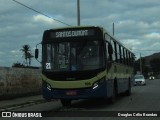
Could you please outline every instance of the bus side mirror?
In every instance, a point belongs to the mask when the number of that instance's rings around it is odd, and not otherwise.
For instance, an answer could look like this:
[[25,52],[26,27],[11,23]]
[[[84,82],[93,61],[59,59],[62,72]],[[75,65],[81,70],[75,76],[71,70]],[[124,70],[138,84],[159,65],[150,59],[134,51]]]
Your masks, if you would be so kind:
[[36,47],[35,52],[35,58],[38,59],[39,53],[39,51]]

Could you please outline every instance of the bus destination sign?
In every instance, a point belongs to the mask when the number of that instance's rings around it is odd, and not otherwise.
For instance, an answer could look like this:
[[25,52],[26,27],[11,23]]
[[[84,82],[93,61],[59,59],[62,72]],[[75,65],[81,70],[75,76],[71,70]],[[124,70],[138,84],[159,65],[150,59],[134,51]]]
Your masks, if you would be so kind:
[[80,37],[89,36],[93,36],[94,34],[94,30],[92,29],[88,29],[90,30],[73,30],[63,31],[59,31],[51,32],[50,37],[53,38],[59,38],[74,37]]

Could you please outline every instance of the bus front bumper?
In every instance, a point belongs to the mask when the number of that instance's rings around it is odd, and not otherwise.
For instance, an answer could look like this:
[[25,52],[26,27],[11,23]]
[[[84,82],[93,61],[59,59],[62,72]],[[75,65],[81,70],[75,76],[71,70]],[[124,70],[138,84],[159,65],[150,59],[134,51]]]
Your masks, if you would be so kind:
[[106,98],[107,96],[107,84],[106,82],[102,82],[104,83],[91,88],[86,88],[70,89],[55,89],[47,87],[45,86],[47,85],[42,85],[42,93],[44,98],[48,100],[55,99],[70,99],[74,100],[79,99],[85,99],[100,98]]

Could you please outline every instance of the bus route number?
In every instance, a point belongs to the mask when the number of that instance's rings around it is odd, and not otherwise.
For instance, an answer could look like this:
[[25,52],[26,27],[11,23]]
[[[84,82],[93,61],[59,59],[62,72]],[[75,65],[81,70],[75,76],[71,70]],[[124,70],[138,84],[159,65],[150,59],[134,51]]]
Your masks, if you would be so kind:
[[51,69],[51,63],[46,63],[46,69]]

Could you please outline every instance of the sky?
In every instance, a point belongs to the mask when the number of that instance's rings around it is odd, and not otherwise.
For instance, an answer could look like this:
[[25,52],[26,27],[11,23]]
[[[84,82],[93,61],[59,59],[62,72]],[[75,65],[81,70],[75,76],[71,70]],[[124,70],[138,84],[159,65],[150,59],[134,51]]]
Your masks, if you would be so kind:
[[[21,50],[22,46],[28,44],[31,48],[32,53],[34,56],[34,51],[36,44],[41,43],[44,30],[67,26],[66,23],[72,26],[77,26],[77,0],[15,0],[31,8],[50,17],[48,17],[29,9],[19,4],[13,0],[0,0],[0,66],[11,67],[15,62],[24,63],[25,59]],[[127,47],[131,49],[135,54],[137,58],[139,57],[141,52],[142,57],[150,55],[154,53],[160,52],[160,14],[160,0],[80,0],[80,18],[81,25],[103,26],[103,27],[112,34],[112,25],[114,22],[115,28],[115,38],[116,38]],[[31,66],[40,66],[40,63],[33,58],[32,60]],[[64,24],[55,20],[63,21],[65,24]],[[38,48],[41,49],[41,44]]]

